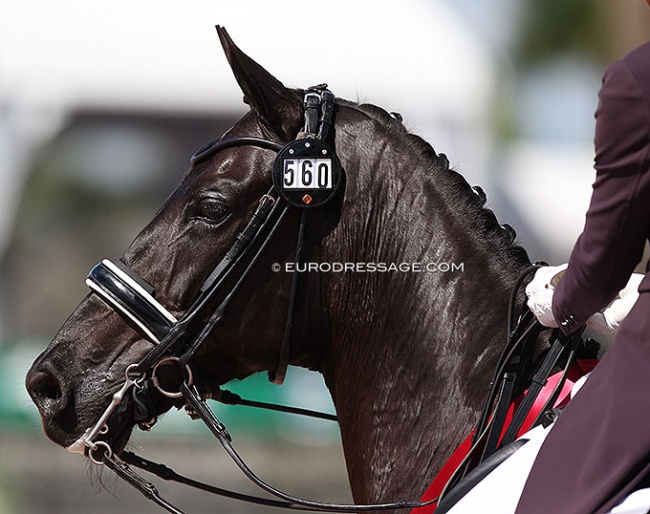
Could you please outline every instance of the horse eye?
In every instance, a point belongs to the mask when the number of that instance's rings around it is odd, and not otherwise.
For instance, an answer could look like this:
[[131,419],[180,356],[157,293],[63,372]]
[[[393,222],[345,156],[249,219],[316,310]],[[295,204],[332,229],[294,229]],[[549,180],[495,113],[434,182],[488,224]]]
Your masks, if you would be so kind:
[[220,200],[213,198],[204,198],[198,204],[195,217],[201,219],[214,223],[218,223],[224,220],[230,212],[227,205]]

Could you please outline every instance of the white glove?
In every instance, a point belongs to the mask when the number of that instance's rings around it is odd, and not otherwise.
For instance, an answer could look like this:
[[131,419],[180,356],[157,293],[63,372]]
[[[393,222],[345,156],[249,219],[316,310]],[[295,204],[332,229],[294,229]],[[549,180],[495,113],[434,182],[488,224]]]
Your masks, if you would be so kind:
[[600,313],[596,313],[587,321],[587,325],[600,333],[605,334],[616,332],[622,322],[635,304],[638,297],[638,288],[644,277],[644,274],[633,273],[630,278],[626,286],[621,290],[616,298]]
[[533,279],[527,286],[525,290],[528,299],[527,304],[531,311],[542,325],[553,328],[557,328],[559,323],[554,319],[551,307],[554,289],[554,283],[553,279],[567,268],[568,264],[563,264],[559,266],[545,266],[538,269],[535,274]]

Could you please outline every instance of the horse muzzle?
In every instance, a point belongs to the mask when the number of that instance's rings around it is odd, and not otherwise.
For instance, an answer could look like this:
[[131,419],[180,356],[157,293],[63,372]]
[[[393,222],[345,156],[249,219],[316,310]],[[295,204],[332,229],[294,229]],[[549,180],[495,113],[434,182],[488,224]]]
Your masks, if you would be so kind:
[[43,427],[46,434],[53,442],[66,447],[74,438],[74,433],[76,429],[76,414],[74,410],[74,393],[66,386],[66,382],[58,371],[38,362],[30,370],[26,377],[26,387],[28,392],[38,409],[41,416]]

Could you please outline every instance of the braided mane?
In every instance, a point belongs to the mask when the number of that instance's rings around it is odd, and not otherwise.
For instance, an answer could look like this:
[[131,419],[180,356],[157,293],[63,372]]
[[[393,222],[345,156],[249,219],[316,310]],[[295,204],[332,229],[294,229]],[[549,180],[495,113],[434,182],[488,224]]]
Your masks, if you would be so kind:
[[423,168],[429,175],[437,188],[445,187],[456,203],[470,218],[471,225],[476,227],[483,237],[490,238],[498,244],[503,256],[519,264],[526,265],[530,264],[530,260],[526,250],[516,243],[516,232],[510,225],[501,225],[492,210],[485,206],[487,199],[482,188],[470,185],[460,173],[450,168],[448,159],[444,153],[437,153],[431,144],[418,135],[408,131],[403,123],[400,115],[396,113],[390,113],[382,108],[372,104],[358,104],[338,99],[338,101],[348,107],[358,110],[381,124],[393,135],[402,139],[408,151],[419,157],[423,164]]

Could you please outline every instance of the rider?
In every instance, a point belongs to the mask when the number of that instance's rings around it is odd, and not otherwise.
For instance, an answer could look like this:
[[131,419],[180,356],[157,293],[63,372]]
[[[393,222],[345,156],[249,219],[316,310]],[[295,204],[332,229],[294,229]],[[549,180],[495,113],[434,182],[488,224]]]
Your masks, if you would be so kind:
[[[645,241],[650,237],[650,43],[646,43],[609,67],[604,76],[596,112],[595,157],[596,178],[583,232],[575,244],[567,267],[541,268],[528,287],[529,305],[540,321],[547,326],[558,326],[565,335],[577,330],[596,312],[604,311],[590,322],[614,328],[623,320],[614,343],[575,398],[559,417],[544,443],[534,464],[517,508],[516,514],[560,513],[590,514],[607,512],[632,491],[649,484],[650,468],[650,273],[641,281],[634,279],[615,300],[642,256]],[[633,291],[638,286],[638,297]]]

